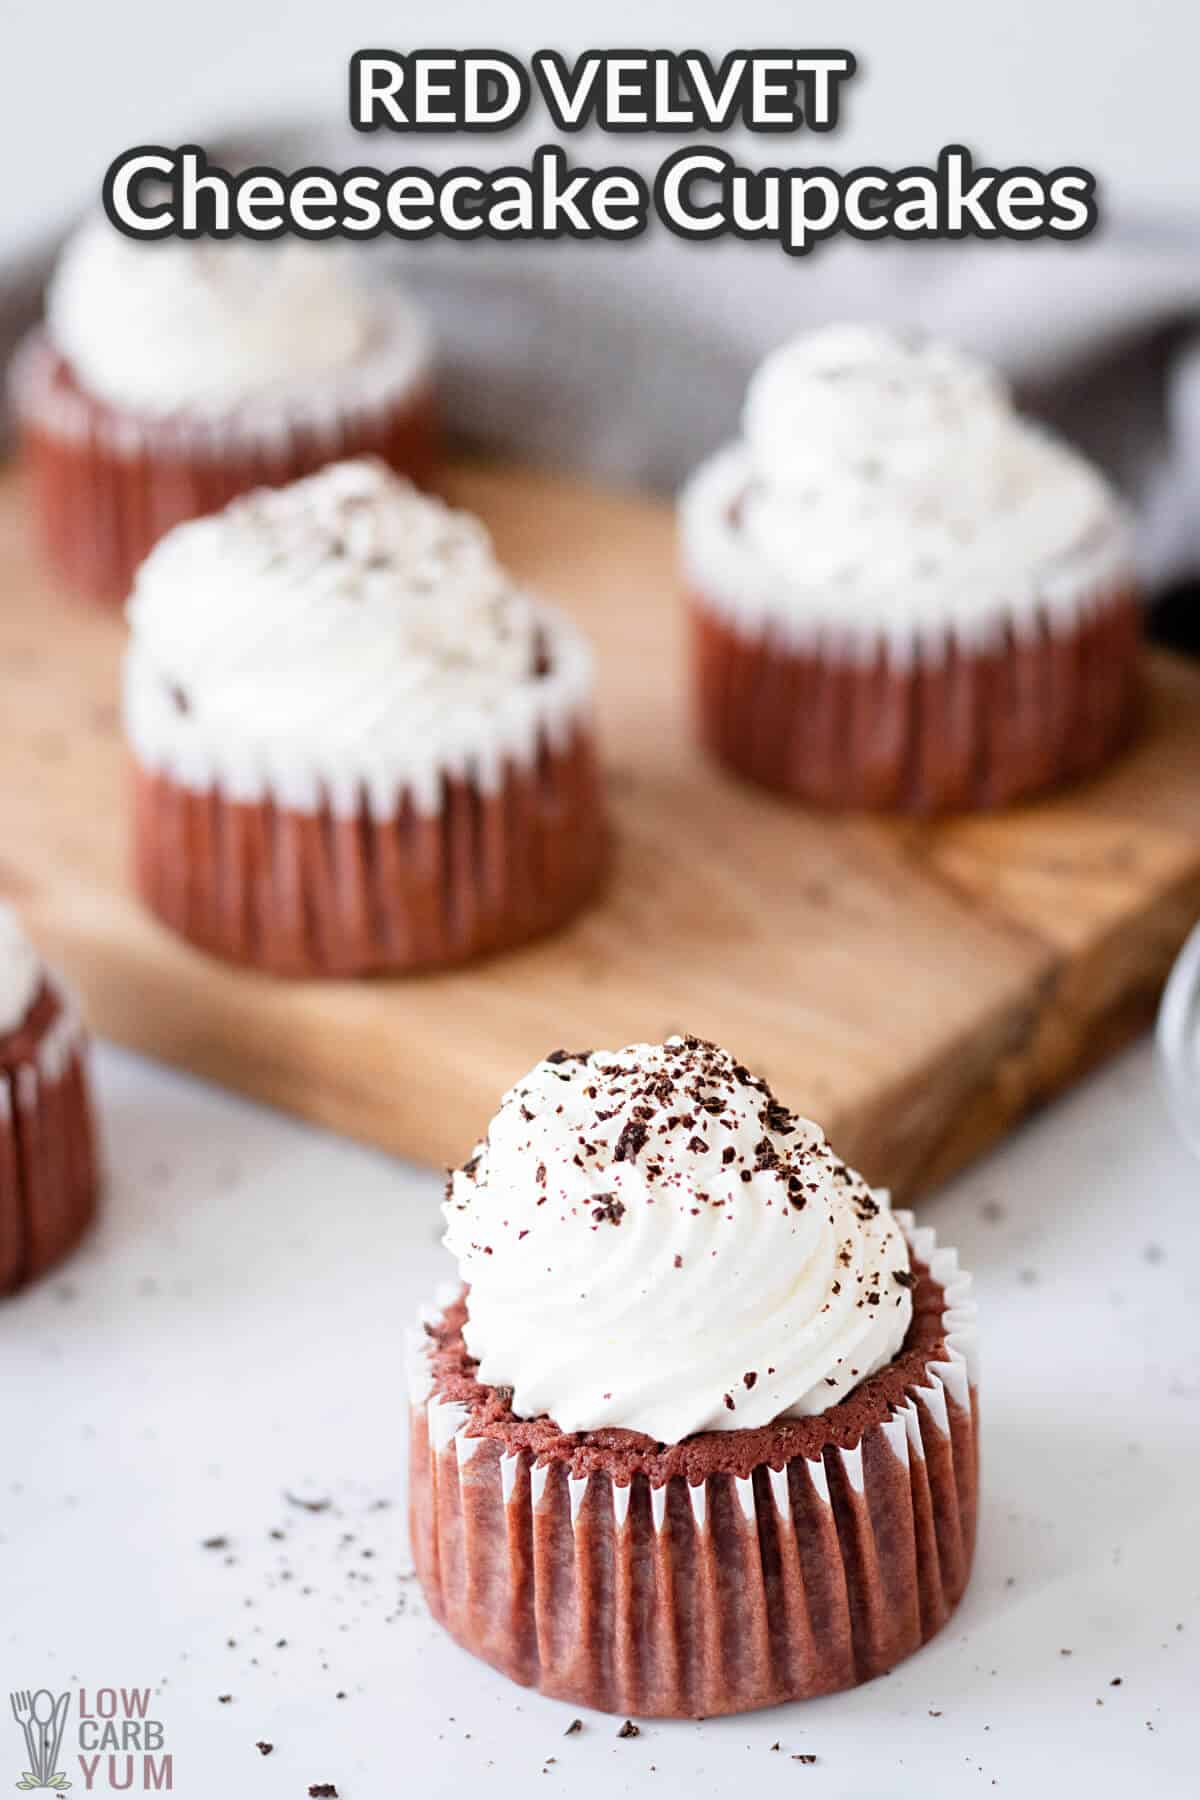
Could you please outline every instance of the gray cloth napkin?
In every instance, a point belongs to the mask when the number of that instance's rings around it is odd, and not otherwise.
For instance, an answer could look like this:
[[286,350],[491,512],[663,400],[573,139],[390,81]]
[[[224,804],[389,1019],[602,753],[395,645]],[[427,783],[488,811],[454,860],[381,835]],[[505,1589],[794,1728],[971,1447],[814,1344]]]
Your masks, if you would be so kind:
[[[383,278],[395,270],[436,319],[450,426],[479,446],[625,483],[671,492],[700,458],[735,433],[745,381],[761,354],[792,332],[833,318],[871,319],[948,338],[996,363],[1012,377],[1021,400],[1107,468],[1137,510],[1143,571],[1152,588],[1200,574],[1200,242],[1195,231],[1106,219],[1091,238],[1077,242],[903,244],[831,241],[798,260],[765,243],[685,244],[656,223],[635,243],[377,242],[362,249]],[[339,167],[362,161],[462,159],[461,140],[424,138],[418,147],[315,127],[258,141],[243,139],[209,146],[217,161],[263,160],[287,168],[311,160]],[[0,357],[36,313],[54,245],[0,274]],[[611,141],[578,139],[568,149],[578,161],[616,160]],[[619,159],[652,162],[663,148],[623,139]],[[506,138],[502,160],[520,161],[530,146]]]

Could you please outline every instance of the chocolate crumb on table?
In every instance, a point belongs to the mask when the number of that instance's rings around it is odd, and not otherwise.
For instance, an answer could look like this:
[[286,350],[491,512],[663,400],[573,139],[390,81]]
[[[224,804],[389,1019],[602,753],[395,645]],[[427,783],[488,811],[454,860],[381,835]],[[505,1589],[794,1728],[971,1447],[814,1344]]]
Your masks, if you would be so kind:
[[626,1719],[618,1731],[616,1736],[620,1739],[624,1739],[636,1737],[640,1735],[640,1727],[633,1723],[630,1719]]
[[567,1727],[564,1733],[565,1736],[575,1735],[581,1732],[583,1727],[583,1721],[579,1718],[574,1718]]
[[308,1786],[308,1793],[311,1800],[338,1800],[338,1791],[335,1785],[331,1783],[318,1783]]
[[272,1743],[261,1741],[256,1741],[256,1747],[262,1756],[267,1756],[271,1754],[274,1747]]
[[791,1759],[803,1765],[813,1765],[817,1763],[818,1759],[816,1753],[803,1753],[799,1754],[793,1754]]

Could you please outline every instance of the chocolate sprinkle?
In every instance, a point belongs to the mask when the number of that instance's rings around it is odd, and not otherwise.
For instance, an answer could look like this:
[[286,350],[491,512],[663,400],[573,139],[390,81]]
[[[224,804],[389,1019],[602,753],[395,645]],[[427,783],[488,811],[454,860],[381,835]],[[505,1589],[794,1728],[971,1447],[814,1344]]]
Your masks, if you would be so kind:
[[566,1736],[575,1735],[581,1732],[583,1728],[583,1721],[579,1718],[574,1718],[567,1727],[563,1735]]
[[626,1739],[640,1736],[640,1727],[633,1723],[630,1719],[626,1719],[617,1732],[618,1739]]
[[648,1127],[644,1121],[630,1119],[623,1127],[614,1149],[613,1161],[634,1161],[648,1139]]
[[788,1108],[776,1098],[772,1097],[767,1101],[763,1114],[763,1121],[769,1130],[781,1135],[791,1135],[796,1129],[794,1120]]

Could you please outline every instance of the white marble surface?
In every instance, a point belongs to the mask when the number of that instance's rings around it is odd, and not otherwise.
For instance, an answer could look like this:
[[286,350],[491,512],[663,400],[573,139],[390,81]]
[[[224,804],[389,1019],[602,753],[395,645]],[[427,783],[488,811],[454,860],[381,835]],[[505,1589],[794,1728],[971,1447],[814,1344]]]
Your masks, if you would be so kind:
[[[977,1272],[984,1327],[985,1502],[976,1574],[966,1602],[941,1639],[885,1680],[824,1702],[708,1724],[644,1723],[639,1738],[618,1740],[616,1720],[594,1714],[565,1738],[573,1710],[512,1687],[456,1649],[428,1619],[409,1573],[403,1510],[402,1327],[442,1272],[434,1178],[106,1048],[98,1056],[111,1178],[103,1226],[63,1272],[0,1310],[0,1688],[73,1689],[62,1767],[84,1794],[74,1743],[79,1688],[153,1686],[179,1796],[285,1800],[327,1780],[344,1800],[483,1792],[729,1795],[740,1782],[762,1791],[898,1800],[909,1793],[1126,1796],[1134,1778],[1159,1800],[1196,1795],[1200,1447],[1200,1169],[1170,1137],[1144,1044],[927,1204],[926,1213]],[[0,1691],[0,1790],[19,1779],[25,1746]],[[284,1494],[333,1503],[318,1513],[290,1504]],[[92,1792],[111,1793],[103,1766]]]

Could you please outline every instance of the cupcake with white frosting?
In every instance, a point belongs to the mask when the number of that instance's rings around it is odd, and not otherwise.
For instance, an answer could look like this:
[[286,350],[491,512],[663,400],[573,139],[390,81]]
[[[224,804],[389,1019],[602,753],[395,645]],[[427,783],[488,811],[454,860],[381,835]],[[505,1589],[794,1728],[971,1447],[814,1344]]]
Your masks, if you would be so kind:
[[285,489],[255,491],[217,515],[176,528],[142,565],[131,600],[123,714],[136,772],[136,875],[143,898],[170,927],[213,953],[281,973],[342,975],[443,966],[522,941],[560,924],[587,900],[602,870],[606,831],[591,728],[592,660],[589,647],[565,617],[521,590],[498,564],[482,524],[422,494],[373,460],[340,463]]
[[517,1680],[575,1704],[641,1715],[706,1716],[834,1691],[886,1671],[940,1629],[964,1590],[973,1552],[977,1496],[975,1321],[969,1281],[954,1256],[838,1159],[816,1124],[790,1112],[756,1076],[711,1043],[679,1037],[620,1050],[552,1054],[511,1090],[472,1156],[447,1184],[445,1241],[461,1272],[424,1314],[412,1348],[410,1508],[413,1557],[432,1611],[458,1641]]
[[1128,739],[1136,717],[1139,627],[1129,521],[1105,479],[1075,452],[1017,414],[999,377],[951,348],[908,344],[865,326],[843,326],[796,338],[766,358],[747,390],[742,437],[702,465],[681,498],[682,556],[692,619],[697,710],[702,739],[714,755],[745,776],[820,806],[929,812],[997,806],[1095,770]]
[[58,572],[80,591],[112,602],[126,599],[134,571],[155,542],[176,523],[217,510],[238,495],[264,484],[282,485],[343,457],[372,453],[419,482],[429,477],[437,452],[431,345],[427,324],[402,294],[367,284],[344,248],[325,245],[194,240],[145,243],[130,240],[96,217],[69,239],[49,286],[45,322],[25,344],[14,366],[14,394],[45,547]]
[[37,1277],[75,1245],[93,1216],[96,1199],[96,1157],[86,1061],[86,1038],[78,1011],[62,983],[44,965],[11,907],[0,903],[0,1296],[9,1293]]

